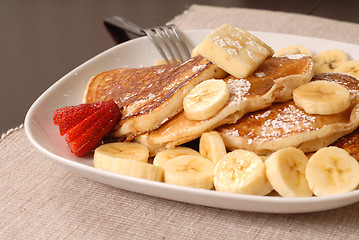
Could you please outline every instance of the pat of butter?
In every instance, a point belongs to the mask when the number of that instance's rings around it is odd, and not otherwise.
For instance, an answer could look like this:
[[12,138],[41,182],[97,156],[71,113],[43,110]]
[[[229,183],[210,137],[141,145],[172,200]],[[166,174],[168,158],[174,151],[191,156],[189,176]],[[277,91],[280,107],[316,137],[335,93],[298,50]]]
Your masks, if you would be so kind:
[[205,38],[201,44],[196,47],[196,52],[212,62],[230,74],[238,78],[242,78],[246,77],[255,71],[255,70],[268,56],[272,56],[275,52],[269,46],[250,33],[241,29],[235,27],[228,24],[224,24],[212,32]]

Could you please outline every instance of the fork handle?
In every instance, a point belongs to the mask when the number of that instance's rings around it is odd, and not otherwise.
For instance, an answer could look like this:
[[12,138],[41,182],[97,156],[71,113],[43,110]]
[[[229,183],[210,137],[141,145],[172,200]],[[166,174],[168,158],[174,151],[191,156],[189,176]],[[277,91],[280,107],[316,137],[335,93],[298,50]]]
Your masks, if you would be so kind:
[[139,36],[144,36],[145,34],[142,30],[142,28],[136,24],[124,18],[117,16],[111,16],[113,17],[108,17],[104,19],[105,22],[114,26],[120,28],[124,30],[132,33]]

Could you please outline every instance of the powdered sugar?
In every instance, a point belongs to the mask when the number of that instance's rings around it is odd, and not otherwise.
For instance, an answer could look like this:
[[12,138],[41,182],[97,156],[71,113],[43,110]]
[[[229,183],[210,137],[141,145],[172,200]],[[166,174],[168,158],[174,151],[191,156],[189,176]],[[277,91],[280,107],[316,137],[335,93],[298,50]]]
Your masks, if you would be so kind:
[[312,115],[305,114],[302,110],[298,108],[294,105],[289,104],[274,114],[269,110],[265,111],[261,114],[256,114],[252,117],[257,121],[261,119],[266,119],[256,133],[252,130],[244,137],[259,141],[266,141],[277,140],[299,132],[310,131],[315,130],[316,117]]
[[230,94],[230,99],[231,103],[233,103],[240,100],[246,100],[245,93],[246,95],[249,91],[251,86],[251,84],[248,80],[244,79],[230,78],[227,82]]
[[256,76],[262,78],[260,77],[264,77],[267,75],[263,72],[256,72],[255,74]]
[[286,55],[285,57],[289,58],[290,59],[300,59],[304,57],[308,57],[308,55],[302,54],[295,54],[291,55]]

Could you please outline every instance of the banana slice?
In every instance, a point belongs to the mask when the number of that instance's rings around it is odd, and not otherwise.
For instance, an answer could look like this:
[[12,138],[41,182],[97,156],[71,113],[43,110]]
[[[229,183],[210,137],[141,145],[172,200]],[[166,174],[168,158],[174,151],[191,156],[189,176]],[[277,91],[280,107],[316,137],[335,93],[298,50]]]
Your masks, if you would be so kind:
[[359,184],[359,162],[351,156],[343,149],[335,147],[327,147],[319,150],[309,159],[305,173],[310,188],[316,196],[323,196],[348,192],[356,189]]
[[203,82],[199,84],[190,91],[184,98],[183,102],[184,112],[186,117],[191,120],[204,120],[209,118],[212,116],[225,105],[229,98],[229,90],[227,85],[225,81],[221,80],[214,79],[210,79]]
[[267,195],[273,191],[274,189],[268,179],[266,179],[264,186],[257,192],[254,195],[264,196]]
[[139,161],[144,162],[148,162],[149,155],[149,151],[147,147],[146,146],[139,143],[121,142],[113,142],[115,143],[110,143],[102,145],[96,149],[97,151],[97,155],[101,158],[108,158],[127,159]]
[[278,57],[282,56],[291,55],[301,54],[309,56],[313,56],[312,52],[306,47],[302,45],[292,45],[294,46],[289,46],[282,48],[275,52],[274,56]]
[[217,191],[237,193],[246,194],[264,194],[266,192],[262,189],[265,189],[267,180],[265,172],[265,166],[263,162],[259,156],[252,152],[244,150],[239,149],[226,154],[215,166],[214,175],[214,186]]
[[358,79],[359,81],[359,60],[351,60],[353,61],[349,61],[345,62],[334,69],[334,72],[343,73],[349,74],[350,75]]
[[213,131],[209,132],[203,133],[200,139],[199,148],[200,155],[208,159],[215,165],[216,165],[219,160],[227,153],[225,145],[219,133],[215,131]]
[[169,160],[179,156],[186,155],[193,155],[200,156],[199,152],[196,151],[188,147],[175,147],[175,148],[162,151],[156,154],[156,155],[153,161],[153,164],[156,166],[164,167],[165,163]]
[[308,83],[300,86],[293,91],[293,99],[295,103],[298,107],[303,109],[309,114],[314,114],[327,115],[334,114],[342,112],[348,108],[351,104],[350,93],[346,88],[336,83],[322,80]]
[[163,169],[160,167],[152,165],[152,164],[134,160],[124,159],[117,159],[113,158],[110,164],[107,160],[105,163],[104,159],[96,157],[98,158],[94,158],[94,167],[108,171],[128,176],[156,181],[163,181]]
[[213,171],[214,167],[212,162],[207,159],[200,156],[190,155],[183,155],[169,160],[165,163],[164,168],[164,180],[166,183],[184,186],[207,189],[213,189]]
[[[154,65],[156,66],[161,65],[168,64],[168,63],[165,59],[161,59],[157,61],[156,61]],[[171,58],[170,60],[169,58],[169,63],[181,62],[180,61],[179,59],[174,60]]]
[[284,197],[308,197],[313,195],[312,190],[308,187],[308,183],[305,176],[305,172],[308,159],[305,154],[301,151],[292,147],[288,148],[281,149],[275,152],[267,158],[265,162],[266,170],[266,174],[269,181],[276,192],[280,195]]
[[93,162],[94,167],[97,168],[133,177],[140,178],[157,181],[163,181],[163,170],[162,168],[148,163],[148,158],[149,152],[146,146],[136,143],[128,143],[116,142],[102,145],[95,149],[94,157]]
[[274,52],[268,45],[250,33],[241,29],[235,27],[228,24],[224,24],[214,31],[210,33],[196,49],[196,53],[197,53],[209,60],[230,74],[238,78],[244,78],[251,74],[268,56],[272,56]]
[[197,56],[200,55],[198,51],[199,45],[197,46],[196,47],[192,49],[191,54],[191,56],[192,58]]
[[317,54],[313,57],[314,64],[314,70],[316,74],[319,73],[328,73],[333,72],[335,68],[336,68],[343,63],[347,61],[348,61],[348,56],[345,52],[341,50],[334,49],[332,50],[328,50],[322,51]]

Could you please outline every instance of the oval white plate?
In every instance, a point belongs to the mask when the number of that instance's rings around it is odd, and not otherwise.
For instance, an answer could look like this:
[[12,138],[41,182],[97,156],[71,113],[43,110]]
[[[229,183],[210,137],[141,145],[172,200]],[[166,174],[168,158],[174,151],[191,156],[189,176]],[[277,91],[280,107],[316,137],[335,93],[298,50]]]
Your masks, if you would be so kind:
[[[149,40],[143,37],[120,44],[102,53],[86,62],[63,77],[40,96],[30,108],[25,119],[25,131],[32,144],[49,158],[60,164],[64,167],[78,174],[93,180],[127,190],[162,198],[213,207],[245,211],[279,213],[293,213],[319,211],[341,207],[359,201],[359,189],[348,193],[324,197],[287,198],[268,196],[256,196],[226,193],[178,186],[168,184],[129,177],[93,168],[91,157],[79,158],[70,153],[64,140],[59,134],[58,129],[52,122],[52,114],[56,109],[64,106],[80,104],[83,92],[88,81],[93,75],[104,71],[121,67],[138,67],[151,65],[161,58]],[[297,44],[305,45],[315,53],[327,49],[341,49],[348,53],[352,59],[359,59],[359,46],[351,44],[314,38],[265,32],[252,32],[257,36],[276,50],[285,46]],[[195,30],[185,32],[188,43],[192,47],[200,43],[211,30]]]

